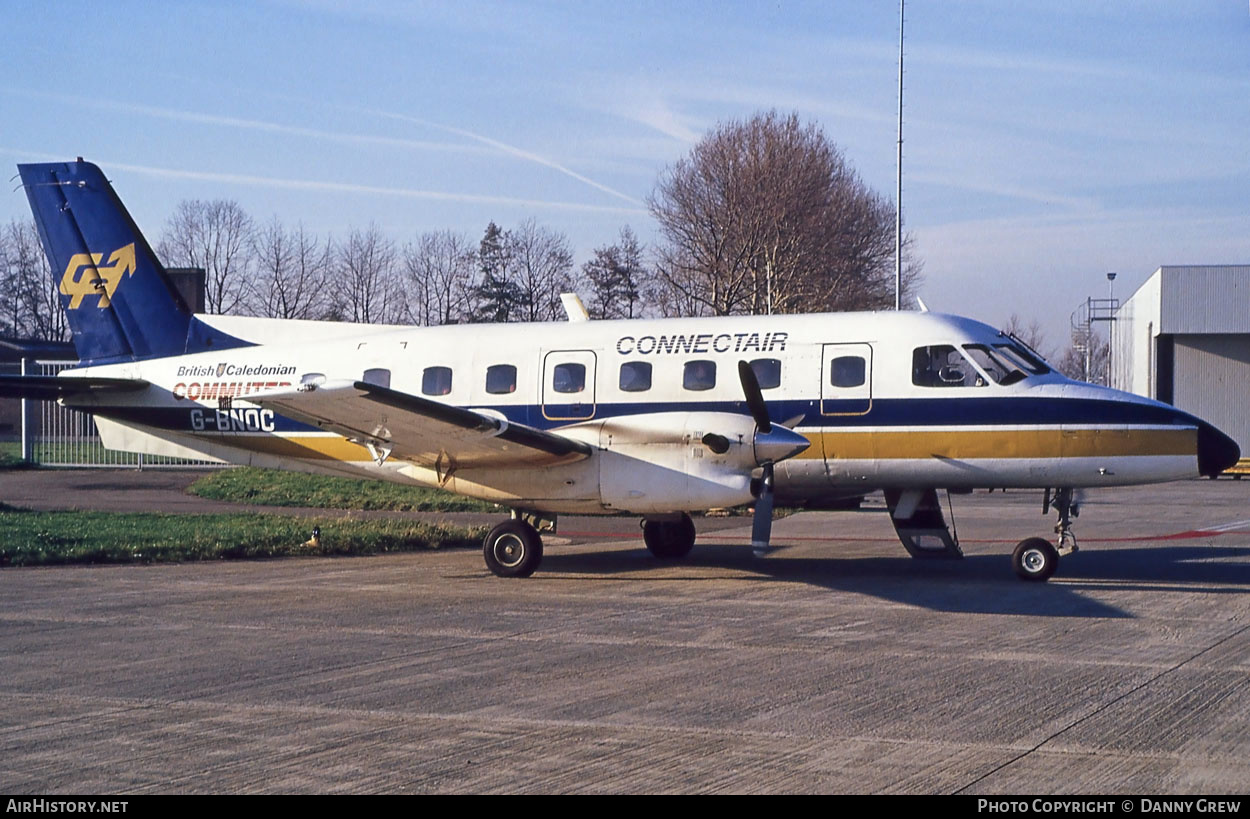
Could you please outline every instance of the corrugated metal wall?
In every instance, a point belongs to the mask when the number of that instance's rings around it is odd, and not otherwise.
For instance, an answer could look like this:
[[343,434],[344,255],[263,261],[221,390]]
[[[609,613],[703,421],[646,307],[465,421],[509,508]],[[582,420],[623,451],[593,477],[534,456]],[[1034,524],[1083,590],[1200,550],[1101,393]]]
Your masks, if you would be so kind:
[[1250,400],[1250,334],[1236,334],[1178,335],[1174,337],[1174,405],[1211,423],[1235,439],[1245,453],[1250,452],[1250,414],[1247,410]]
[[1250,332],[1250,265],[1224,265],[1220,266],[1165,266],[1160,268],[1162,281],[1161,304],[1162,326],[1159,332],[1167,334],[1222,334]]
[[1233,437],[1250,456],[1250,265],[1224,265],[1220,266],[1161,266],[1122,306],[1113,327],[1113,387],[1166,401],[1211,423]]

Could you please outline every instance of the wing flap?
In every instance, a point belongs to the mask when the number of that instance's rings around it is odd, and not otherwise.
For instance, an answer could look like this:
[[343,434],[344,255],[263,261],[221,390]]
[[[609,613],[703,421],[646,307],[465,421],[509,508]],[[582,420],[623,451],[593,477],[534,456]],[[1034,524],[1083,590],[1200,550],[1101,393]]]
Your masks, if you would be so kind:
[[521,466],[543,466],[576,461],[590,456],[593,448],[580,441],[520,424],[479,411],[465,409],[361,381],[340,381],[248,396],[246,400],[368,446],[379,459],[387,455],[447,471],[457,468]]

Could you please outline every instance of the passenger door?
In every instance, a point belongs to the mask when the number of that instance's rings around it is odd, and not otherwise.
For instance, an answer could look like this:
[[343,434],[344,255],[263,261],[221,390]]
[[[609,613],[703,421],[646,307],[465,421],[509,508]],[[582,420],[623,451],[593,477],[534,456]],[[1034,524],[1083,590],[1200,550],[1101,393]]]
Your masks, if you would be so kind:
[[821,397],[821,415],[826,417],[833,416],[856,416],[868,414],[872,406],[872,347],[866,343],[824,344],[822,354]]
[[596,354],[589,350],[548,351],[543,357],[542,412],[545,419],[553,421],[578,421],[593,418],[596,410]]

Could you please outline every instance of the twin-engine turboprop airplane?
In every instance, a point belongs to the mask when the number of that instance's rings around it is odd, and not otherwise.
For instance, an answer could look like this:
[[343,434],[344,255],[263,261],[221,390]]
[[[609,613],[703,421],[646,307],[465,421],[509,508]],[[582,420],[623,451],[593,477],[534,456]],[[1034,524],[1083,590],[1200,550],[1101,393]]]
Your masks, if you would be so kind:
[[1057,539],[1027,538],[1013,552],[1014,569],[1025,580],[1046,580],[1077,543],[1071,529],[1075,489],[1213,476],[1239,460],[1238,445],[1211,425],[1159,402],[1066,379],[1015,338],[963,317],[907,312],[455,326],[416,328],[191,314],[99,168],[80,160],[19,167],[82,363],[56,377],[10,377],[0,385],[0,394],[48,398],[94,414],[105,446],[122,450],[316,472],[354,475],[441,488],[499,503],[514,510],[513,519],[492,529],[483,546],[487,567],[499,576],[529,576],[542,560],[540,529],[561,513],[642,515],[645,545],[659,559],[684,557],[696,540],[690,512],[756,503],[752,545],[767,549],[773,502],[817,508],[882,489],[900,540],[913,557],[960,557],[936,494],[990,487],[1038,487],[1058,512]]

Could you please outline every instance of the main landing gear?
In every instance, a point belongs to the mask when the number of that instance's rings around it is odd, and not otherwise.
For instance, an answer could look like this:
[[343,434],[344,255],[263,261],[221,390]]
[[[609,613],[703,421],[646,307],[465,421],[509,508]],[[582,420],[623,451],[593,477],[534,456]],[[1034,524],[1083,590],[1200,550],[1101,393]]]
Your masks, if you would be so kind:
[[536,528],[525,519],[515,518],[495,526],[484,539],[483,551],[485,562],[490,571],[499,577],[527,577],[533,574],[541,562],[543,554],[542,540]]
[[[537,570],[543,558],[543,546],[539,528],[551,529],[552,519],[514,512],[515,517],[496,526],[488,533],[483,542],[484,561],[491,572],[500,577],[529,577]],[[695,542],[696,534],[694,523],[688,514],[682,513],[678,516],[644,520],[642,524],[645,545],[654,557],[663,560],[677,560],[689,554]]]
[[1056,571],[1060,556],[1078,552],[1077,540],[1071,529],[1072,518],[1079,516],[1079,504],[1074,498],[1074,490],[1070,488],[1056,489],[1052,498],[1051,490],[1046,490],[1043,503],[1043,514],[1047,513],[1053,505],[1058,514],[1058,521],[1055,527],[1057,537],[1054,545],[1042,538],[1035,537],[1022,540],[1013,551],[1012,563],[1017,576],[1028,581],[1041,582],[1050,578]]
[[642,524],[645,545],[654,557],[663,560],[674,560],[682,558],[689,554],[695,542],[696,534],[695,527],[689,514],[682,513],[679,518],[670,520],[662,519],[654,519],[644,520]]

